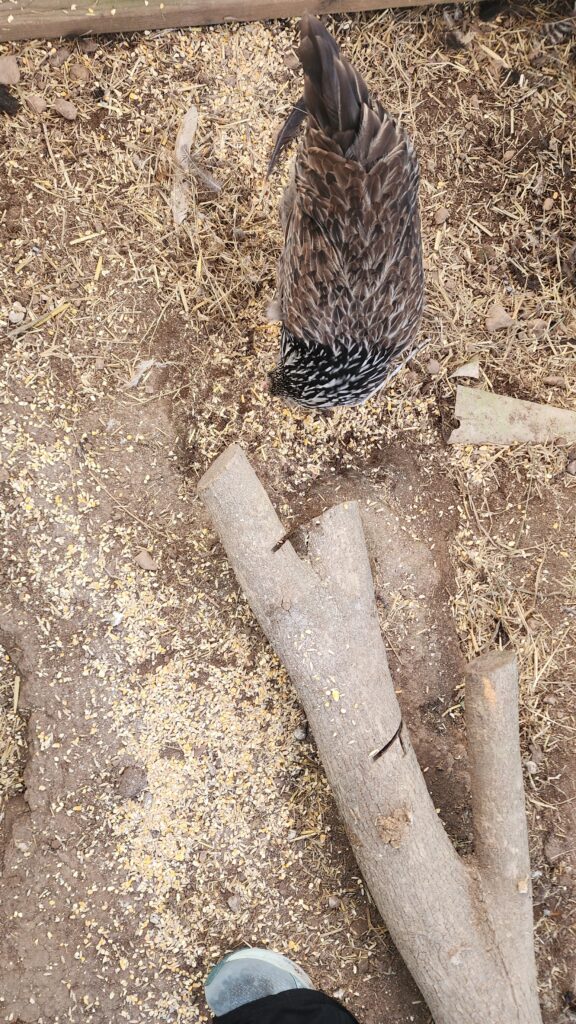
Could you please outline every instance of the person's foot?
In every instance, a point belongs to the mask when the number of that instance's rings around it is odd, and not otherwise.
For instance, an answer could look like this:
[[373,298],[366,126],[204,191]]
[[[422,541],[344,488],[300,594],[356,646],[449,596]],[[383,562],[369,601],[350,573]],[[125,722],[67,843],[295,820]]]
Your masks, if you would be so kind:
[[273,995],[289,989],[314,988],[310,980],[303,970],[282,954],[270,950],[258,948],[244,948],[227,955],[210,971],[205,983],[205,998],[212,1013],[218,1017],[240,1006],[269,995]]

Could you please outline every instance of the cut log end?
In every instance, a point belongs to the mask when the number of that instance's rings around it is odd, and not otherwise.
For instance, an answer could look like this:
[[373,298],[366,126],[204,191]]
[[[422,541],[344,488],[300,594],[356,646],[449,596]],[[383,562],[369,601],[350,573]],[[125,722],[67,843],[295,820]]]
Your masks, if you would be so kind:
[[249,467],[249,463],[243,450],[238,444],[232,444],[220,454],[200,479],[197,489],[199,495],[213,487],[219,477],[228,472],[235,464],[240,468]]

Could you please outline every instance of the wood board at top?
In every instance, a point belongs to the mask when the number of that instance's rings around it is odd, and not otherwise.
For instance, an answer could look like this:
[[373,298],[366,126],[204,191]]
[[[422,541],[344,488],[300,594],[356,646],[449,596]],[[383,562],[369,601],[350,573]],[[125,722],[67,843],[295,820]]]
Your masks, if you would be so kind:
[[368,0],[238,0],[104,0],[80,0],[76,2],[57,0],[0,0],[0,42],[4,41],[116,32],[122,32],[215,24],[231,21],[249,21],[300,16],[304,13],[328,14],[337,12],[430,6],[439,0],[381,0],[375,3]]

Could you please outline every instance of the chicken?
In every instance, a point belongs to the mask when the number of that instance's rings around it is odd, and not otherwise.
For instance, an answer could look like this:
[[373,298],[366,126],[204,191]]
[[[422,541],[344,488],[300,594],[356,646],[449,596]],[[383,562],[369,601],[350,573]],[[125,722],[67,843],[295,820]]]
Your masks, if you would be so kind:
[[413,145],[405,132],[370,93],[361,77],[341,55],[337,44],[319,20],[307,15],[301,19],[298,54],[304,73],[304,95],[279,133],[270,167],[307,117],[307,124],[280,212],[285,240],[278,271],[277,307],[281,325],[279,365],[269,374],[269,392],[306,407],[325,409],[363,403],[384,385],[414,348],[422,312],[424,284],[418,195],[419,173]]

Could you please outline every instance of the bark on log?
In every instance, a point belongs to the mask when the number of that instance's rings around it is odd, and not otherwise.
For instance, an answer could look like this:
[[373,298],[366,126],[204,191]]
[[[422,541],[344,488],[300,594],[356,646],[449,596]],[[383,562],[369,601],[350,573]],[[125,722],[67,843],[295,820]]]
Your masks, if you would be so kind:
[[[509,938],[500,947],[501,924],[493,917],[495,889],[484,891],[477,868],[460,860],[444,831],[427,790],[396,699],[377,618],[370,567],[357,503],[336,506],[311,524],[307,532],[307,558],[300,558],[289,541],[268,497],[241,449],[234,445],[221,455],[201,480],[198,490],[223,544],[232,567],[258,621],[290,675],[302,703],[358,864],[394,941],[419,986],[437,1024],[542,1024],[531,973],[508,965],[508,956],[531,941],[531,925],[524,910],[515,917]],[[528,929],[529,935],[513,941],[515,927]]]
[[538,1012],[536,966],[532,934],[533,918],[529,848],[519,741],[518,698],[518,675],[515,655],[508,653],[492,652],[477,659],[468,667],[465,696],[467,734],[475,840],[475,853],[498,944],[508,969],[512,989],[531,994],[534,1001],[531,1011],[533,1015]]

